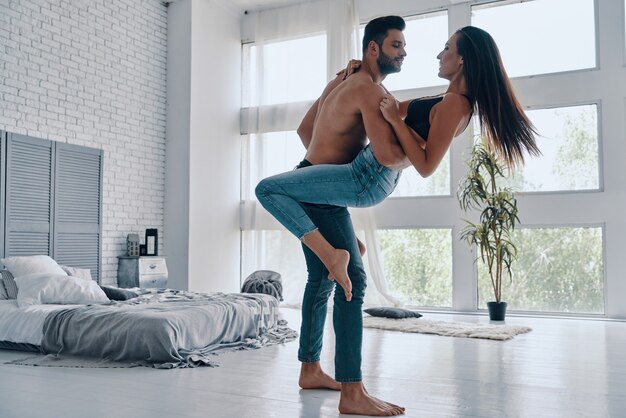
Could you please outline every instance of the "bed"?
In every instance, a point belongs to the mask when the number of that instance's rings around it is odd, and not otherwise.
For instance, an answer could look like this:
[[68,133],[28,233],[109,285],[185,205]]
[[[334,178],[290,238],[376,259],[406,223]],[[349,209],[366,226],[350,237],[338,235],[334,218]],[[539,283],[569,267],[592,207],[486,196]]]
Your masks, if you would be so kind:
[[6,348],[36,351],[59,358],[96,359],[101,363],[140,365],[162,368],[177,368],[215,365],[214,354],[228,350],[260,347],[294,340],[297,334],[281,318],[277,299],[271,295],[247,293],[243,294],[199,293],[168,289],[108,289],[132,296],[126,300],[111,300],[95,281],[60,273],[54,267],[53,271],[14,274],[15,285],[18,289],[15,299],[10,298],[10,279],[4,270],[2,282],[5,286],[6,299],[0,301],[0,348]]

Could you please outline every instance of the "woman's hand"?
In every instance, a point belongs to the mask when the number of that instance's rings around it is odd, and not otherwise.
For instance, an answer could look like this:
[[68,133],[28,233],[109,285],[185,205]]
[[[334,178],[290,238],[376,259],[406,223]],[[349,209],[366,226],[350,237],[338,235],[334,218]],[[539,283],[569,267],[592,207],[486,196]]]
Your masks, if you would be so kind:
[[380,109],[385,119],[390,123],[396,122],[402,119],[401,118],[399,112],[399,103],[392,94],[386,93],[380,103]]
[[336,74],[337,75],[342,75],[342,80],[344,80],[351,75],[359,70],[361,66],[361,60],[353,59],[348,62],[348,64],[345,69],[343,69]]

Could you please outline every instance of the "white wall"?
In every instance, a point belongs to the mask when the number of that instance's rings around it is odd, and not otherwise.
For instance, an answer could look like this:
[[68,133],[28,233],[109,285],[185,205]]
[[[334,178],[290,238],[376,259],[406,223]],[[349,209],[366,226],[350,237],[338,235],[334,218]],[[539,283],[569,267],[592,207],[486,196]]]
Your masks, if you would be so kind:
[[165,179],[165,189],[167,197],[164,207],[164,215],[165,231],[164,252],[167,256],[167,261],[169,273],[168,286],[172,288],[187,289],[188,263],[189,197],[190,114],[191,94],[191,1],[180,1],[169,4],[168,11],[167,108],[166,174]]
[[116,280],[117,256],[126,252],[126,235],[131,232],[143,233],[148,226],[163,229],[166,97],[167,15],[166,8],[160,1],[93,0],[76,2],[67,0],[49,1],[22,0],[0,2],[0,129],[12,132],[68,143],[104,149],[102,251],[102,283],[113,284]]
[[238,16],[209,0],[182,0],[166,5],[157,0],[138,1],[100,0],[87,2],[22,0],[18,2],[0,2],[0,129],[53,140],[104,149],[103,232],[102,282],[109,285],[116,282],[117,256],[126,252],[125,238],[130,231],[142,234],[146,227],[157,227],[161,232],[161,253],[167,255],[171,286],[201,291],[237,291],[239,286],[239,190],[240,28]]
[[171,286],[196,291],[213,291],[234,292],[239,290],[239,239],[240,163],[239,112],[241,105],[241,47],[239,17],[210,0],[179,0],[169,5],[168,22],[170,37],[169,51],[187,51],[169,55],[168,60],[168,137],[167,155],[165,227],[167,239],[165,250],[171,260],[169,264]]

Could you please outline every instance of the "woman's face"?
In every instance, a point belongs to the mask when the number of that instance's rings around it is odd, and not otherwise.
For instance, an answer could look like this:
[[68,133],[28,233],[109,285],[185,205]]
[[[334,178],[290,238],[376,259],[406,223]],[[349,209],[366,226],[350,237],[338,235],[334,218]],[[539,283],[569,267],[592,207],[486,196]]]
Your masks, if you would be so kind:
[[463,58],[458,54],[456,41],[459,35],[460,34],[454,34],[446,43],[443,50],[436,56],[439,61],[439,70],[438,77],[451,80],[462,73],[463,67]]

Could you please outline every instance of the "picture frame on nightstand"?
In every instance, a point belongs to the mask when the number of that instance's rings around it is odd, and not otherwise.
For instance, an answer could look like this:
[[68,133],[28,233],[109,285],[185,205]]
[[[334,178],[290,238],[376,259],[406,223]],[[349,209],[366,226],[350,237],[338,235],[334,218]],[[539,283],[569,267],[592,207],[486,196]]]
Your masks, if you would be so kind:
[[146,251],[145,256],[158,256],[158,229],[154,228],[147,228],[145,234],[145,241]]

